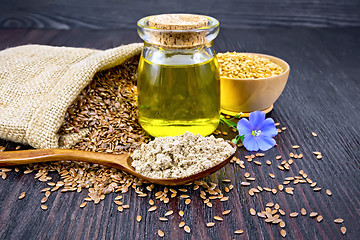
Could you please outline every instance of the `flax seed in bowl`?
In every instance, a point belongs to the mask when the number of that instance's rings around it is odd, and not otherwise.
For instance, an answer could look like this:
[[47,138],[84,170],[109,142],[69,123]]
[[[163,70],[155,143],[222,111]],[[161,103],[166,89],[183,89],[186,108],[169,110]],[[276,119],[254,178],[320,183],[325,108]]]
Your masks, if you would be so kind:
[[246,53],[228,52],[217,54],[219,64],[221,85],[221,111],[226,114],[231,115],[235,115],[240,112],[247,113],[254,111],[260,111],[269,112],[273,108],[273,104],[281,94],[286,84],[289,74],[290,68],[288,64],[283,60],[273,56],[255,53]]

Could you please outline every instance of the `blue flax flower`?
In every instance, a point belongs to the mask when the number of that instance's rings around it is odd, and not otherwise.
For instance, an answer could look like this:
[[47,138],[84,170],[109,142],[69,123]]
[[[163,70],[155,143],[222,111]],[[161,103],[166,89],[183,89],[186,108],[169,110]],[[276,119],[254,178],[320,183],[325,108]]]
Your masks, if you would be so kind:
[[237,124],[237,128],[239,132],[239,136],[243,136],[244,138],[242,142],[245,148],[249,151],[258,151],[259,149],[263,151],[269,150],[271,148],[276,144],[276,141],[272,138],[278,134],[278,132],[275,126],[274,119],[270,118],[265,119],[265,113],[258,111],[254,111],[256,112],[251,112],[249,116],[249,120],[243,118],[239,120]]

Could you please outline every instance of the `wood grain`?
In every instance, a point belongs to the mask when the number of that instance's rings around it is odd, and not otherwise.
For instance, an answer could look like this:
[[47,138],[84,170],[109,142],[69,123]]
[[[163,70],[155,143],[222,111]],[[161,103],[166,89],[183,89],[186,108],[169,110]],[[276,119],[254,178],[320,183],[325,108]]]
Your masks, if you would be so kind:
[[[165,239],[281,239],[278,226],[267,224],[262,219],[250,215],[249,208],[253,207],[258,211],[264,209],[267,202],[277,202],[287,214],[284,218],[286,222],[287,239],[360,239],[360,191],[358,184],[360,177],[359,126],[360,114],[359,75],[360,50],[357,45],[360,41],[360,28],[324,29],[292,28],[269,28],[267,29],[246,29],[239,31],[222,30],[215,42],[215,47],[219,52],[234,51],[258,52],[277,56],[287,61],[291,68],[289,80],[283,94],[275,104],[274,110],[269,115],[288,128],[276,137],[277,147],[267,151],[264,157],[260,159],[262,166],[245,161],[246,171],[231,163],[207,179],[216,182],[222,190],[228,184],[222,183],[222,179],[230,178],[235,188],[228,194],[229,201],[222,203],[214,201],[211,209],[204,205],[197,192],[189,191],[192,202],[189,206],[178,198],[172,199],[168,205],[156,203],[158,211],[147,213],[149,198],[137,198],[133,192],[124,195],[124,202],[130,205],[130,210],[119,214],[113,202],[115,194],[108,195],[99,205],[88,204],[83,210],[78,207],[87,193],[53,193],[49,198],[47,211],[40,210],[40,199],[44,196],[39,191],[47,185],[37,182],[32,174],[27,175],[11,172],[6,180],[0,180],[0,239],[159,239],[156,233],[159,228],[165,233]],[[0,49],[23,44],[33,43],[81,47],[82,46],[103,49],[139,40],[134,30],[111,31],[79,30],[62,31],[58,30],[0,30]],[[243,187],[239,184],[245,180],[244,173],[248,172],[257,179],[251,183],[252,188],[258,186],[275,188],[286,176],[296,176],[301,169],[323,189],[319,192],[314,192],[307,183],[294,185],[294,197],[279,191],[276,195],[266,192],[251,197],[248,193],[249,187]],[[183,219],[177,214],[169,217],[169,222],[165,223],[157,219],[170,209],[176,213],[180,210],[185,210],[184,220],[191,228],[191,235],[178,228],[178,223]],[[304,153],[303,159],[295,159],[288,172],[276,169],[279,162],[274,156],[281,155],[283,159],[289,159],[289,152]],[[307,216],[289,217],[289,213],[295,211],[299,212],[303,206],[308,212],[317,211],[325,218],[320,224]],[[213,228],[208,228],[204,225],[227,208],[233,211]],[[347,230],[345,237],[340,233],[340,225],[333,223],[334,218],[342,217]],[[236,155],[243,160],[248,153],[242,147]],[[12,150],[18,145],[0,140],[0,144],[7,144],[7,150]],[[318,161],[311,152],[322,151],[323,159]],[[27,195],[22,201],[17,199],[22,191],[26,191]],[[244,233],[236,237],[233,232],[238,229],[243,229]],[[329,189],[333,192],[331,198],[325,194],[325,189]],[[143,218],[140,224],[134,220],[140,214]],[[268,173],[276,174],[276,179],[269,178]],[[295,143],[301,147],[296,150],[291,148]],[[265,164],[265,160],[271,160],[271,167]],[[317,133],[318,137],[311,136],[312,131]],[[221,130],[227,130],[225,126],[220,126]],[[154,192],[162,188],[156,187]]]
[[357,0],[340,1],[336,0],[305,0],[293,1],[271,0],[249,0],[245,1],[229,0],[225,2],[213,0],[201,0],[167,1],[163,0],[151,1],[140,0],[136,1],[123,1],[105,0],[100,3],[94,0],[79,0],[75,1],[67,0],[54,1],[42,0],[15,0],[11,1],[2,1],[0,12],[0,28],[36,28],[59,29],[87,28],[94,29],[135,29],[137,21],[142,17],[155,14],[174,12],[198,13],[213,16],[220,20],[222,27],[233,28],[255,28],[271,26],[293,26],[326,27],[360,26],[360,6]]

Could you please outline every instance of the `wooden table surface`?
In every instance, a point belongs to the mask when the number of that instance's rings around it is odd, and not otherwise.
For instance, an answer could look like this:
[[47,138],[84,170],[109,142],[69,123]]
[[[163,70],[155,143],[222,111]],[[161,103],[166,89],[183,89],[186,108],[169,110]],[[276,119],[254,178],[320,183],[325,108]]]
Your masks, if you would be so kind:
[[[214,43],[218,52],[233,51],[258,52],[277,56],[287,61],[291,67],[290,76],[286,87],[271,113],[271,117],[287,129],[275,137],[278,146],[266,152],[264,157],[256,159],[262,163],[261,167],[245,160],[244,156],[250,154],[243,148],[238,149],[237,156],[244,161],[246,169],[242,169],[237,165],[230,164],[210,177],[222,189],[229,184],[222,183],[221,179],[230,178],[235,188],[228,193],[229,201],[223,203],[216,200],[212,208],[206,207],[199,196],[199,192],[190,191],[191,204],[186,206],[180,198],[172,199],[168,205],[157,201],[158,211],[147,213],[149,197],[140,198],[133,192],[124,195],[124,201],[130,205],[130,210],[119,213],[113,201],[116,195],[112,193],[97,205],[89,204],[83,209],[78,208],[87,193],[53,193],[49,199],[48,211],[40,210],[41,189],[48,186],[35,180],[34,175],[11,172],[5,180],[0,180],[0,239],[158,239],[157,230],[161,229],[165,234],[164,239],[281,239],[279,226],[265,223],[264,219],[250,215],[249,209],[264,210],[266,202],[278,203],[287,215],[281,218],[286,222],[287,239],[360,239],[360,169],[359,145],[360,97],[360,28],[321,29],[301,28],[267,28],[265,29],[223,29]],[[140,41],[135,30],[117,30],[109,31],[87,30],[33,30],[9,29],[0,31],[0,50],[7,48],[30,43],[103,49],[114,47],[123,44]],[[320,192],[316,192],[307,184],[289,184],[294,190],[294,196],[281,191],[275,194],[264,191],[252,197],[248,193],[249,187],[240,186],[241,181],[245,181],[244,173],[248,172],[257,179],[251,183],[251,187],[260,186],[274,188],[287,177],[299,175],[301,169],[322,188]],[[295,159],[289,171],[281,171],[276,167],[282,162],[274,158],[279,155],[288,160],[290,152],[304,154],[303,159]],[[231,213],[211,228],[207,228],[204,224],[226,209],[232,209]],[[191,234],[186,233],[177,226],[182,219],[177,213],[180,209],[186,212],[183,219],[191,228]],[[170,209],[174,210],[176,214],[170,217],[168,222],[161,222],[157,219]],[[316,211],[324,217],[320,223],[308,216],[310,211]],[[289,217],[290,212],[300,212],[301,207],[308,211],[307,216]],[[8,150],[13,149],[17,144],[0,140],[0,145],[6,145]],[[323,158],[319,160],[313,155],[312,151],[321,151]],[[28,194],[24,200],[18,200],[18,195],[24,190]],[[344,224],[336,224],[332,221],[337,218],[344,218]],[[140,224],[135,221],[136,215],[142,215],[143,219]],[[343,236],[340,231],[341,226],[347,227],[347,233]],[[235,235],[234,231],[240,229],[244,230],[243,235]],[[325,195],[325,189],[331,189],[332,196]],[[301,147],[296,150],[290,147],[296,144]],[[265,164],[265,160],[271,160],[271,167]],[[271,179],[268,173],[273,173],[277,178]],[[317,138],[311,135],[312,130],[317,133]]]

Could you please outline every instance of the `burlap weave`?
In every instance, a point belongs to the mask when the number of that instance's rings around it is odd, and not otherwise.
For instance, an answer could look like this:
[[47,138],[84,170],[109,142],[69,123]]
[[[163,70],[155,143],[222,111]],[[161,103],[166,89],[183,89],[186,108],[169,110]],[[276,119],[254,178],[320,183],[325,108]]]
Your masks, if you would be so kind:
[[[135,43],[103,51],[91,49],[63,47],[56,47],[37,45],[26,45],[7,49],[0,52],[0,138],[30,145],[36,148],[59,148],[59,137],[57,133],[63,122],[66,111],[82,89],[87,86],[98,71],[107,69],[120,64],[130,57],[140,53],[143,44]],[[78,141],[87,134],[87,129],[77,134],[66,137],[73,142]],[[64,147],[71,147],[70,143]]]

